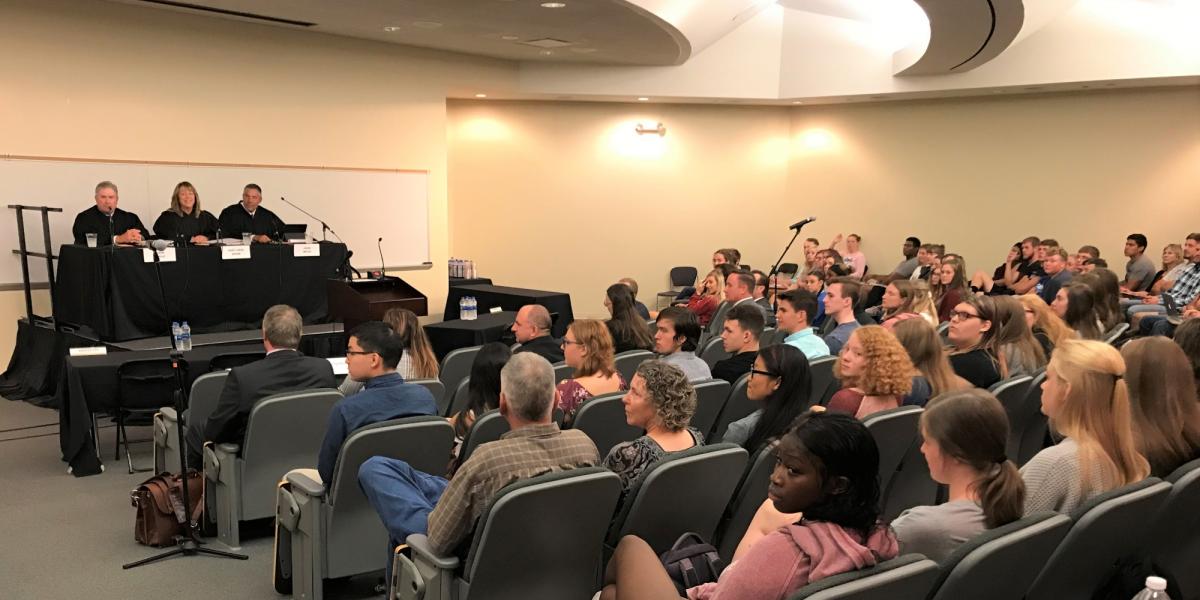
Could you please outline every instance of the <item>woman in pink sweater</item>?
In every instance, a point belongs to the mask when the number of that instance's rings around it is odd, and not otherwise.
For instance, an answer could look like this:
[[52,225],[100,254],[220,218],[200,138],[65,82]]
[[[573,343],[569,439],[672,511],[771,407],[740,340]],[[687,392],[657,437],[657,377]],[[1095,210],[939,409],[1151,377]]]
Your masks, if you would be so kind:
[[[718,581],[687,589],[688,600],[783,600],[808,583],[840,573],[865,568],[895,557],[899,547],[890,529],[879,523],[878,449],[872,437],[860,421],[848,415],[829,413],[808,413],[801,416],[775,449],[778,461],[771,476],[768,498],[781,513],[805,513],[799,521],[773,532],[756,543],[742,558],[725,569]],[[676,590],[653,549],[637,536],[627,536],[621,540],[608,567],[601,600],[679,599]]]

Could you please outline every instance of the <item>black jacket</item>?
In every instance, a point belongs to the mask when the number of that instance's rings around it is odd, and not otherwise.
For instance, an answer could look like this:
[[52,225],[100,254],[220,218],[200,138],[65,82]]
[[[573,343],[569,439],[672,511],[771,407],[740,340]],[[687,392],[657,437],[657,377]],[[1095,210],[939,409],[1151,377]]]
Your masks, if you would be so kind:
[[239,238],[244,233],[250,233],[254,235],[266,235],[274,239],[281,239],[284,226],[283,221],[271,211],[259,205],[252,217],[239,202],[224,208],[218,217],[222,238]]
[[136,214],[116,208],[111,219],[100,211],[97,207],[93,206],[77,215],[72,228],[75,244],[81,245],[86,244],[86,233],[96,234],[98,246],[111,246],[113,236],[121,235],[130,229],[138,229],[144,238],[149,238],[149,233]]
[[189,241],[196,235],[203,235],[211,240],[215,240],[219,224],[217,219],[207,211],[201,210],[197,217],[190,216],[181,216],[170,210],[162,212],[155,222],[153,227],[155,236],[161,239]]
[[231,370],[228,375],[217,405],[204,426],[204,440],[219,443],[243,443],[249,414],[257,402],[271,395],[284,392],[337,387],[331,364],[324,359],[307,357],[295,350],[281,350],[270,354],[263,359]]
[[564,361],[564,354],[559,340],[549,335],[544,335],[525,342],[518,348],[517,352],[531,352],[543,357],[552,364],[558,363]]
[[732,385],[742,376],[749,373],[758,354],[758,351],[748,351],[736,354],[726,359],[718,361],[714,364],[711,371],[713,379],[722,379],[727,381]]

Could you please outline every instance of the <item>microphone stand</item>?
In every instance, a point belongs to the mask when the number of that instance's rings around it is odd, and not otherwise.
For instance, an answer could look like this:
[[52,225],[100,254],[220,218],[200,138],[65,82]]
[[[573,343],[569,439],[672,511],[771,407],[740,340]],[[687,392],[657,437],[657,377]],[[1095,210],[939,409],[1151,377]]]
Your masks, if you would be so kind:
[[792,239],[788,243],[784,250],[769,272],[773,294],[772,309],[777,312],[778,308],[778,283],[776,277],[778,273],[778,269],[794,242],[798,237],[801,232],[803,225],[794,229],[795,232]]
[[326,241],[326,232],[331,233],[337,238],[340,243],[345,243],[335,231],[323,220],[308,212],[291,202],[286,200],[286,198],[281,196],[280,200],[291,206],[310,218],[319,222],[322,226],[322,241]]
[[[193,556],[200,554],[242,560],[249,560],[247,555],[202,547],[203,543],[200,539],[200,526],[191,510],[187,463],[186,442],[183,429],[182,416],[186,406],[186,385],[184,375],[180,365],[184,354],[176,348],[169,352],[172,370],[175,376],[176,388],[173,393],[174,407],[177,415],[176,422],[182,483],[181,490],[184,517],[188,522],[180,524],[186,529],[184,533],[174,536],[176,547],[146,558],[123,565],[123,569],[134,568],[176,555]],[[160,262],[157,249],[152,249],[160,296],[167,321],[171,322],[162,278]],[[172,345],[174,338],[172,331]]]

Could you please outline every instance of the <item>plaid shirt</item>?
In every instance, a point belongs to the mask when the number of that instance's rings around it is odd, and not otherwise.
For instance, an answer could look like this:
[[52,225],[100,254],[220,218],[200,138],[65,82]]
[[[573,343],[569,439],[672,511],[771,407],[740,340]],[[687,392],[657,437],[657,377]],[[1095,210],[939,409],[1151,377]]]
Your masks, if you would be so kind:
[[1183,272],[1173,286],[1166,294],[1171,296],[1175,301],[1177,305],[1181,308],[1195,300],[1200,294],[1200,262],[1193,262],[1188,269]]
[[448,555],[470,534],[477,519],[500,490],[505,486],[516,481],[531,478],[548,472],[594,466],[600,463],[597,448],[587,435],[577,430],[561,431],[556,423],[525,426],[504,434],[500,440],[480,445],[456,473],[428,518],[428,540],[433,551],[441,555]]

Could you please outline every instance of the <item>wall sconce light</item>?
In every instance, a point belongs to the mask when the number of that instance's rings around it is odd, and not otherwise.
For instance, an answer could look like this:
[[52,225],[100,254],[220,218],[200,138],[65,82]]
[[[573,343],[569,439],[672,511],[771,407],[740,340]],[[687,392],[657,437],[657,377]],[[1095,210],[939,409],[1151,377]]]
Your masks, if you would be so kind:
[[646,126],[640,123],[636,125],[635,130],[638,135],[657,135],[662,138],[666,133],[666,127],[660,122],[653,128]]

